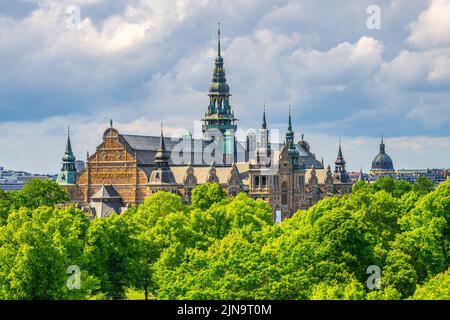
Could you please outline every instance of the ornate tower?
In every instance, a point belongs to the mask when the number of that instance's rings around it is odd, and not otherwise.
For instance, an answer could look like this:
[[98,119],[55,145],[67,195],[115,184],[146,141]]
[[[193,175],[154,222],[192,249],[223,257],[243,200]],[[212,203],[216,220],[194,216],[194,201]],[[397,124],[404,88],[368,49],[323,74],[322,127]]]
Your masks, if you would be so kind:
[[349,178],[347,173],[345,167],[346,162],[345,161],[342,154],[342,150],[340,140],[339,141],[339,145],[338,154],[336,159],[335,162],[334,179],[339,183],[345,183],[343,184],[349,183]]
[[149,187],[151,192],[162,191],[166,191],[176,193],[177,191],[177,184],[174,175],[170,169],[169,164],[170,153],[166,150],[164,138],[163,134],[162,123],[161,126],[161,130],[160,145],[158,150],[155,156],[155,167],[151,173],[149,180]]
[[289,107],[288,129],[286,133],[286,145],[288,149],[289,157],[290,161],[294,168],[294,169],[298,169],[299,167],[299,152],[296,147],[294,141],[294,133],[292,129],[291,116],[291,108]]
[[62,167],[60,172],[57,178],[57,182],[62,185],[74,185],[76,182],[77,170],[76,172],[75,161],[76,159],[73,153],[71,145],[70,136],[70,130],[68,127],[68,134],[65,152],[62,161]]
[[258,148],[256,150],[256,160],[258,164],[270,165],[271,152],[271,148],[269,140],[269,131],[267,128],[266,115],[265,110],[265,106],[264,104],[263,119],[262,124],[260,129],[259,130]]
[[221,55],[220,32],[220,25],[219,23],[218,34],[218,43],[217,56],[215,60],[215,66],[213,72],[213,76],[208,95],[210,99],[209,105],[204,117],[202,120],[203,124],[202,129],[204,133],[212,129],[219,130],[223,135],[226,131],[230,131],[233,135],[237,127],[235,124],[236,119],[229,103],[230,89],[226,81],[224,66],[224,61]]

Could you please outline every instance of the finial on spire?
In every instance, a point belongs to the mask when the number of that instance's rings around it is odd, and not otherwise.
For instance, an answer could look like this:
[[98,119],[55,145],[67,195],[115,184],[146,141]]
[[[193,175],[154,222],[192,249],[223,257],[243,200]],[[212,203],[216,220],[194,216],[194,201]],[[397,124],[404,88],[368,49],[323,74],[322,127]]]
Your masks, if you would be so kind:
[[267,129],[266,116],[266,102],[264,99],[263,114],[263,120],[262,127],[263,129]]
[[342,152],[341,143],[341,139],[339,136],[339,142],[338,155],[338,159],[343,159]]
[[220,40],[221,35],[220,26],[220,22],[218,22],[218,56],[221,56],[221,44],[220,42],[221,38]]
[[291,131],[292,131],[291,116],[291,105],[289,105],[289,115],[288,126],[288,130]]
[[163,133],[163,124],[162,120],[160,124],[161,128],[161,132],[160,145],[160,150],[165,151],[165,143]]
[[70,136],[70,126],[68,123],[67,132],[69,138]]
[[381,144],[384,144],[384,137],[382,133],[381,136]]
[[110,128],[113,128],[113,119],[110,119]]

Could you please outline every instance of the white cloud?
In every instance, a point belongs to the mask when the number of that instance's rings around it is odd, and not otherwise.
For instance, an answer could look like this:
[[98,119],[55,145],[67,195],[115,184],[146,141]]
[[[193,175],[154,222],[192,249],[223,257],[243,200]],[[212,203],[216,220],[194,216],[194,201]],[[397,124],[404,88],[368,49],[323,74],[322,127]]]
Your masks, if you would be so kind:
[[[228,80],[232,95],[231,102],[242,127],[258,126],[263,100],[267,101],[270,125],[284,128],[289,103],[293,105],[295,124],[309,135],[337,140],[336,136],[363,136],[358,142],[372,143],[366,136],[384,133],[394,136],[450,135],[448,113],[450,70],[450,50],[447,45],[448,21],[440,18],[449,1],[430,1],[430,7],[422,0],[397,0],[382,5],[382,30],[370,31],[366,29],[367,7],[373,1],[353,1],[351,7],[344,1],[243,0],[239,1],[183,0],[125,0],[120,3],[102,0],[36,0],[37,6],[32,13],[25,16],[0,16],[0,59],[2,63],[0,78],[0,126],[5,134],[0,143],[8,145],[8,152],[26,158],[23,145],[39,143],[32,137],[26,139],[24,130],[18,138],[6,133],[23,124],[43,133],[37,135],[49,146],[55,143],[53,154],[47,147],[39,165],[46,170],[59,166],[61,147],[51,135],[60,135],[70,117],[76,139],[86,145],[79,148],[93,150],[97,137],[87,137],[111,117],[127,124],[126,131],[135,127],[145,134],[147,120],[151,127],[162,119],[168,127],[187,127],[202,116],[208,103],[207,90],[210,82],[216,45],[215,36],[217,20],[222,22],[222,46]],[[80,5],[82,21],[80,30],[67,30],[65,10],[68,5]],[[85,137],[77,136],[76,126],[84,127]],[[355,142],[355,151],[372,153]],[[1,161],[17,164],[26,162],[14,162],[2,155]],[[425,104],[417,103],[421,94],[425,94]],[[318,138],[317,148],[325,143]],[[354,159],[361,157],[349,150]],[[48,134],[45,125],[54,130]],[[63,144],[65,140],[58,137],[58,143]],[[38,147],[32,151],[39,155]]]
[[418,48],[423,49],[428,49],[431,47],[450,47],[450,2],[449,0],[432,0],[428,9],[422,13],[420,15],[417,20],[411,24],[411,29],[412,33],[408,39],[408,42]]

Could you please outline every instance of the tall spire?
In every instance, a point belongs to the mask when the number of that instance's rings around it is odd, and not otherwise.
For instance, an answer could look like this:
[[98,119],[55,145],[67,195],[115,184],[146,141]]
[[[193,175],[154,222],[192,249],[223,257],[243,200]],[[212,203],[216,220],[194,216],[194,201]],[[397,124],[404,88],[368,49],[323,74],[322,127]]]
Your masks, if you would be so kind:
[[337,159],[340,159],[344,160],[343,158],[341,144],[341,140],[339,136],[339,146]]
[[343,156],[342,151],[341,143],[341,139],[339,137],[339,145],[337,159],[336,157],[335,163],[334,178],[338,180],[339,182],[343,183],[347,183],[349,180],[348,174],[347,174],[345,166],[346,166],[346,163]]
[[70,128],[68,124],[67,135],[67,140],[66,145],[65,154],[63,158],[63,160],[67,158],[69,158],[73,157],[75,161],[75,156],[74,158],[71,145],[70,134]]
[[163,124],[161,121],[160,145],[155,156],[155,162],[157,167],[164,167],[168,166],[168,162],[169,158],[168,152],[166,150],[165,141],[163,133]]
[[230,105],[229,98],[231,95],[229,85],[227,84],[224,66],[224,61],[221,55],[221,35],[220,24],[219,22],[217,37],[217,57],[215,58],[212,82],[210,86],[208,95],[210,100],[207,110],[203,119],[202,118],[203,123],[202,130],[204,133],[210,129],[218,129],[223,134],[228,130],[234,131],[238,128],[235,123],[238,120],[234,117],[234,113]]
[[267,129],[266,114],[266,105],[264,100],[263,115],[262,129]]
[[168,185],[175,186],[176,182],[173,174],[170,169],[169,164],[169,157],[170,159],[169,153],[166,149],[164,138],[163,129],[163,124],[161,121],[161,127],[160,146],[155,156],[155,167],[152,171],[149,180],[149,185],[153,188],[156,184],[156,186],[163,185]]
[[291,116],[291,105],[289,105],[289,114],[288,127],[288,131],[292,131],[292,127]]
[[294,143],[294,133],[292,129],[291,112],[291,106],[289,105],[288,129],[286,133],[286,143],[288,150],[289,156],[291,163],[294,167],[296,170],[299,166],[299,152],[296,147]]
[[163,133],[163,123],[161,120],[160,127],[160,150],[164,152],[165,152],[165,143]]
[[221,35],[220,26],[220,22],[218,22],[218,56],[221,57],[221,44],[220,42],[221,38],[220,40]]

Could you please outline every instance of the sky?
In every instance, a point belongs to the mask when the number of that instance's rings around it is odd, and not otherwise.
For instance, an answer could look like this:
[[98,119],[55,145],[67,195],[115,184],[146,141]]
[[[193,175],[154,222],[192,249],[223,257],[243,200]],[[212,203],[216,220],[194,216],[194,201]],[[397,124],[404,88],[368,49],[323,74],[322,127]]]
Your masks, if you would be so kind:
[[[0,5],[0,167],[37,173],[57,173],[60,168],[69,123],[73,148],[77,158],[84,160],[88,150],[92,155],[112,117],[115,127],[122,133],[157,135],[162,121],[167,135],[181,128],[192,129],[208,106],[208,92],[217,44],[217,23],[221,22],[222,54],[232,95],[230,100],[241,129],[260,127],[264,100],[266,104],[268,127],[286,132],[289,105],[292,106],[293,125],[297,140],[304,134],[317,158],[333,165],[340,137],[348,170],[369,170],[373,157],[377,154],[381,134],[385,136],[386,149],[396,168],[450,168],[450,0],[215,0],[1,0]],[[379,21],[372,10],[374,4],[379,8]],[[79,24],[76,17],[74,8],[79,8]]]

